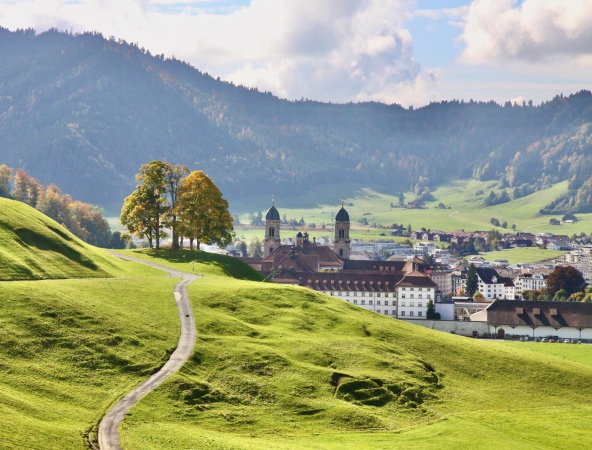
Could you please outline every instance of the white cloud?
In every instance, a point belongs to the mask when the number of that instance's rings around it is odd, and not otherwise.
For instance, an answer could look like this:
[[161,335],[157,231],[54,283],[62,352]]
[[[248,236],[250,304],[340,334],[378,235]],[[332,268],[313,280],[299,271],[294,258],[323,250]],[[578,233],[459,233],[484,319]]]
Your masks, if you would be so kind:
[[460,39],[467,45],[460,60],[470,64],[493,64],[503,61],[524,61],[530,63],[542,63],[560,58],[586,63],[592,54],[592,0],[525,0],[519,4],[514,0],[474,0],[465,17],[464,31]]
[[[257,87],[291,99],[304,97],[333,102],[372,100],[419,105],[433,99],[437,75],[432,71],[424,69],[414,60],[411,36],[403,22],[412,17],[413,0],[253,0],[243,7],[239,0],[212,1],[194,0],[176,2],[172,0],[83,0],[74,2],[66,0],[27,0],[15,2],[0,1],[0,24],[11,29],[33,27],[42,32],[50,27],[77,32],[94,30],[139,44],[154,53],[162,53],[188,61],[201,70],[237,83]],[[215,7],[216,3],[231,12],[220,14],[203,12]]]

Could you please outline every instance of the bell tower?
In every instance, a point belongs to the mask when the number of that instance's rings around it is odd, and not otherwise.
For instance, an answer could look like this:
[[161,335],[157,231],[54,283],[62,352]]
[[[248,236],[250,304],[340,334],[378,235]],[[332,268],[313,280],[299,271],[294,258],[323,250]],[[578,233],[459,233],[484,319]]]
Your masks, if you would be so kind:
[[350,249],[350,242],[351,242],[349,234],[350,228],[350,222],[349,215],[342,205],[341,209],[338,212],[335,218],[334,252],[342,259],[349,259]]
[[281,244],[280,235],[280,224],[281,222],[279,212],[275,207],[272,199],[272,204],[271,208],[267,212],[265,219],[265,227],[264,250],[264,256],[268,255],[276,248]]

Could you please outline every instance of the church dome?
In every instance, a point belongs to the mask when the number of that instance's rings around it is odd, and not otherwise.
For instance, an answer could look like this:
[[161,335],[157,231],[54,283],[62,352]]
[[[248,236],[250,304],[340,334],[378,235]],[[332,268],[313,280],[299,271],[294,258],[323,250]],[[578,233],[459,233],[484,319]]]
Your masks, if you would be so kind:
[[338,222],[348,222],[350,221],[348,212],[342,206],[340,210],[338,212],[335,218],[335,221]]
[[265,220],[268,221],[280,221],[280,216],[278,210],[274,207],[276,206],[272,206],[268,211],[265,217]]

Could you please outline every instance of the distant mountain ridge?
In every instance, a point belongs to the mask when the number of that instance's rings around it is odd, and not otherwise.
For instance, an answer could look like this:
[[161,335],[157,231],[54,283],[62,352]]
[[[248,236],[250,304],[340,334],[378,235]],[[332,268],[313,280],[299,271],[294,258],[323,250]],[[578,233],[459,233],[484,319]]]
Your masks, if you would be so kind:
[[3,164],[23,168],[44,183],[53,182],[77,198],[104,206],[118,205],[133,190],[139,165],[156,159],[185,164],[192,170],[200,169],[208,173],[232,202],[262,194],[286,195],[321,191],[331,185],[371,186],[391,193],[412,190],[419,196],[429,195],[429,189],[450,179],[474,177],[481,180],[496,180],[514,196],[520,196],[562,180],[569,180],[569,192],[545,208],[543,212],[592,212],[592,94],[587,90],[565,97],[561,95],[541,105],[502,106],[492,102],[441,101],[414,110],[376,103],[329,104],[306,100],[293,102],[215,79],[183,62],[147,52],[136,45],[105,38],[97,32],[73,35],[52,30],[36,36],[33,30],[10,31],[0,27],[0,139]]

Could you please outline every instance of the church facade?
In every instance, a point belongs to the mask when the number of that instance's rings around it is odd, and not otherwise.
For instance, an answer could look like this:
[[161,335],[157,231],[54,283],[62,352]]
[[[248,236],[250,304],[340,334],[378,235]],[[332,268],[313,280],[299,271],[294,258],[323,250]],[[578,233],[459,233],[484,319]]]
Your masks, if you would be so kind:
[[350,250],[350,217],[343,205],[335,217],[334,246],[330,248],[310,241],[308,233],[297,232],[295,245],[281,244],[280,233],[281,220],[278,209],[272,204],[266,215],[264,247],[264,254],[262,258],[244,258],[246,262],[269,278],[278,283],[302,286],[343,300],[368,310],[397,318],[426,319],[428,301],[435,301],[435,292],[438,285],[426,274],[427,266],[423,260],[417,258],[407,261],[357,261],[349,260]]

